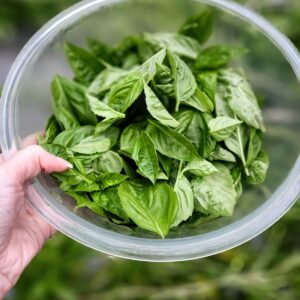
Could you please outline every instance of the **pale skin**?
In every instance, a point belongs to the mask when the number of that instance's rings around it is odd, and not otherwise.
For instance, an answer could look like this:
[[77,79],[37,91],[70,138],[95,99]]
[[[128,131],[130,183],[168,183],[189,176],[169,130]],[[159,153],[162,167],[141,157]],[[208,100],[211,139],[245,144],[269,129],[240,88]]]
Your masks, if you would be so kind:
[[43,220],[27,202],[25,194],[25,186],[27,182],[41,172],[51,173],[54,172],[62,172],[72,167],[67,161],[50,154],[37,145],[31,145],[20,151],[11,158],[5,161],[0,154],[0,300],[14,286],[22,272],[41,248],[47,239],[53,235],[55,231],[52,227]]

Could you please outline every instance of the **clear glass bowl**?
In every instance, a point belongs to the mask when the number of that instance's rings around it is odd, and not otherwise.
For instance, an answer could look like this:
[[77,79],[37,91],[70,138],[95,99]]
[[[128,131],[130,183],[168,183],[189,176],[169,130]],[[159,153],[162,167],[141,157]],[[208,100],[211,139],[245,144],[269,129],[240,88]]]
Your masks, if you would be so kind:
[[62,193],[53,179],[46,175],[39,176],[28,186],[28,198],[37,211],[51,224],[66,235],[92,248],[109,254],[132,259],[152,261],[178,261],[208,256],[236,246],[256,236],[274,223],[289,209],[299,196],[300,174],[299,144],[300,114],[300,89],[299,85],[300,73],[300,61],[298,52],[289,41],[265,20],[244,7],[226,0],[146,0],[141,1],[101,0],[83,1],[63,12],[43,27],[26,45],[16,60],[6,81],[1,101],[1,147],[6,158],[16,150],[21,148],[21,140],[30,133],[42,130],[51,110],[50,81],[55,74],[72,76],[63,52],[63,41],[67,40],[82,45],[87,37],[95,37],[112,44],[129,34],[139,33],[145,31],[176,31],[181,23],[189,16],[207,6],[211,6],[215,10],[216,16],[215,32],[210,44],[223,42],[243,45],[252,51],[240,61],[250,78],[258,95],[265,100],[264,112],[267,126],[265,145],[270,156],[271,162],[267,180],[262,186],[246,190],[238,203],[233,216],[229,218],[221,218],[208,223],[182,227],[179,232],[171,232],[166,240],[159,240],[152,234],[142,230],[134,231],[122,226],[117,226],[85,209],[74,210],[74,201]]

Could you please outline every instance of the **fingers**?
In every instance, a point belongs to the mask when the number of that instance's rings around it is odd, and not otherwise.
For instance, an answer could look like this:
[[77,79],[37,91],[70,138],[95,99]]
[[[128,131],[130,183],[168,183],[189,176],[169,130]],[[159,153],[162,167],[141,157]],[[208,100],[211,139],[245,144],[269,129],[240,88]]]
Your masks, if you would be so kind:
[[20,151],[13,157],[9,160],[4,162],[1,166],[2,172],[4,172],[8,177],[12,178],[20,184],[24,184],[26,180],[36,176],[41,172],[51,173],[54,172],[62,172],[73,166],[68,162],[47,152],[39,146],[35,145],[32,145]]
[[25,137],[21,142],[22,149],[23,148],[27,147],[31,145],[36,145],[38,141],[38,138],[39,134],[43,134],[39,132],[35,132],[37,133],[34,133],[30,135]]

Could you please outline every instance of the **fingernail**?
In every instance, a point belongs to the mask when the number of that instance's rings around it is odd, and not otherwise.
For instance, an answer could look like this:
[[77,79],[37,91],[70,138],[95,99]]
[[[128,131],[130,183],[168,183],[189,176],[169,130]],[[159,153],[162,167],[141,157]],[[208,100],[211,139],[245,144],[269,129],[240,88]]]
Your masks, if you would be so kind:
[[73,165],[69,162],[66,160],[62,158],[58,158],[69,168],[67,169],[72,169],[73,167]]
[[66,164],[69,169],[72,169],[73,167],[73,165],[71,163],[67,162]]

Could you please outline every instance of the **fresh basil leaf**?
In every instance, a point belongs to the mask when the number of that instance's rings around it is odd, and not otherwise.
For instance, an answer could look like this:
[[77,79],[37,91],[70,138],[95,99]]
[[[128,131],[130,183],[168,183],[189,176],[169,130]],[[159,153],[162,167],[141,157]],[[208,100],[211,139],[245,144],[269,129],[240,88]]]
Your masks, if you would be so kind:
[[217,85],[218,73],[215,71],[201,71],[201,72],[197,74],[196,79],[199,88],[214,102],[217,89]]
[[175,54],[168,50],[168,56],[175,82],[176,109],[175,107],[176,112],[179,108],[180,102],[187,101],[195,94],[197,86],[195,78],[192,72],[185,62],[181,59]]
[[195,198],[196,198],[196,209],[202,213],[217,216],[231,216],[235,205],[237,196],[234,187],[233,180],[228,169],[223,165],[219,163],[215,163],[215,167],[220,171],[211,175],[197,178],[192,181],[192,186]]
[[132,154],[134,147],[142,131],[145,129],[143,124],[141,123],[133,123],[126,127],[122,133],[120,139],[120,150],[129,154]]
[[117,68],[113,67],[109,67],[111,68],[107,68],[100,73],[93,81],[90,85],[88,89],[88,93],[98,96],[107,91],[117,82],[127,74],[128,72],[122,69]]
[[70,196],[76,200],[77,204],[77,208],[81,208],[86,207],[88,208],[97,214],[101,216],[105,216],[105,213],[103,209],[96,203],[92,201],[88,198],[86,194],[82,193],[78,193],[71,191],[67,191],[66,193]]
[[184,24],[182,26],[179,31],[180,34],[193,38],[196,40],[201,44],[202,44],[207,41],[211,34],[212,34],[213,28],[213,16],[212,11],[208,10],[206,10],[202,12],[192,16],[186,20]]
[[173,98],[175,98],[175,87],[174,83],[170,83],[168,84],[155,84],[155,88],[158,92],[160,94]]
[[151,44],[155,47],[162,49],[168,49],[178,55],[193,59],[196,59],[201,48],[200,44],[194,39],[180,34],[166,33],[145,33],[143,36],[145,40]]
[[242,122],[239,120],[223,116],[224,117],[215,117],[217,118],[211,120],[208,124],[209,130],[209,132],[217,142],[222,141],[228,138],[233,132]]
[[111,62],[111,49],[108,45],[101,41],[93,39],[94,38],[88,38],[87,41],[87,43],[93,55],[99,59],[109,63]]
[[69,185],[70,186],[75,186],[83,182],[90,184],[94,182],[87,177],[74,169],[69,169],[63,173],[52,173],[53,176],[62,182]]
[[185,176],[180,176],[176,181],[175,185],[174,186],[174,190],[177,196],[178,202],[178,210],[175,218],[173,222],[172,227],[174,227],[178,225],[182,222],[187,220],[193,213],[194,207],[194,197],[192,189],[190,183]]
[[230,172],[233,179],[234,187],[237,195],[237,199],[241,197],[243,190],[242,181],[242,168],[238,167],[236,167],[232,169],[231,168]]
[[170,158],[159,153],[158,154],[158,158],[161,165],[163,169],[166,173],[168,177],[170,176],[172,168],[174,167],[173,161],[174,160]]
[[76,128],[80,126],[80,124],[72,110],[62,85],[60,76],[55,76],[52,82],[51,87],[52,94],[53,100],[53,109],[55,117],[58,122],[61,126],[63,128],[67,130],[70,129]]
[[102,190],[106,189],[106,188],[118,185],[122,182],[128,178],[128,176],[126,175],[121,174],[117,173],[106,173],[99,176],[97,176],[97,181]]
[[196,150],[189,140],[182,135],[178,133],[174,130],[158,123],[153,121],[149,120],[149,124],[147,128],[147,132],[148,132],[154,144],[156,149],[162,154],[166,156],[174,158],[180,160],[189,161],[193,160],[199,156]]
[[265,129],[262,114],[255,95],[249,83],[245,77],[245,74],[240,70],[228,69],[220,72],[220,80],[227,85],[226,92],[226,98],[228,99],[228,103],[233,112],[243,121],[249,125],[257,129],[264,131]]
[[159,168],[158,160],[155,148],[153,143],[149,135],[144,130],[140,135],[135,144],[133,151],[132,157],[136,163],[142,173],[154,184],[155,184]]
[[168,234],[169,230],[173,223],[177,213],[178,207],[178,202],[176,194],[172,188],[166,183],[149,184],[145,181],[135,182],[126,180],[119,186],[118,191],[122,207],[125,212],[131,220],[141,228],[155,232],[163,238]]
[[144,82],[144,88],[146,105],[148,110],[152,116],[154,118],[164,125],[172,127],[177,127],[179,124],[170,114],[165,108],[158,98],[155,94],[147,84],[148,83]]
[[108,99],[108,105],[115,110],[120,112],[124,112],[134,103],[143,91],[143,81],[139,73],[133,73],[126,76],[120,80],[117,84],[113,86],[109,94]]
[[[168,177],[163,171],[159,170],[156,177],[157,180],[166,180],[170,179]],[[140,169],[137,169],[136,172],[138,174],[145,178],[148,178],[145,174],[144,175]]]
[[62,77],[59,77],[60,82],[65,94],[68,98],[68,101],[78,119],[81,124],[86,125],[94,125],[98,122],[96,117],[92,112],[88,104],[86,97],[86,90],[85,86],[82,85],[71,80],[66,79]]
[[109,119],[120,119],[125,118],[125,114],[116,111],[109,106],[103,102],[94,97],[94,96],[88,94],[86,95],[90,106],[93,113],[98,116]]
[[227,66],[231,59],[241,56],[248,52],[248,49],[241,47],[230,45],[216,45],[205,49],[200,52],[195,63],[195,67],[198,69],[217,69],[222,67]]
[[112,126],[112,127],[109,128],[101,134],[102,136],[110,139],[110,146],[111,148],[115,146],[118,142],[120,134],[120,129],[117,127]]
[[101,134],[106,131],[110,129],[113,124],[119,119],[116,118],[106,118],[100,122],[96,125],[95,132],[95,134]]
[[197,88],[194,95],[190,98],[181,102],[196,109],[200,111],[201,112],[213,112],[214,108],[214,104],[213,103],[206,94],[202,92],[199,88]]
[[123,160],[119,155],[119,154],[113,151],[108,151],[104,153],[102,153],[102,154],[99,158],[94,161],[94,170],[99,173],[121,173],[121,172],[123,168]]
[[150,58],[148,60],[135,70],[136,73],[139,74],[140,77],[144,78],[144,79],[147,83],[152,80],[156,73],[156,65],[158,64],[162,64],[165,58],[166,54],[166,49],[163,49],[157,53]]
[[246,144],[248,141],[248,137],[246,134],[246,130],[245,126],[238,126],[230,136],[229,138],[228,138],[224,141],[226,146],[229,150],[235,154],[240,158],[243,165],[245,169],[246,174],[248,174],[248,171],[246,163],[245,154],[245,148]]
[[86,138],[79,143],[75,146],[71,147],[71,150],[78,153],[87,154],[102,153],[108,151],[110,147],[110,139],[106,138],[102,136],[92,136]]
[[209,134],[208,124],[212,117],[209,113],[200,113],[196,111],[192,110],[182,110],[176,114],[175,113],[175,118],[179,121],[180,125],[177,129],[179,133],[183,134],[196,148],[201,157],[206,158],[210,157],[216,146],[216,142]]
[[171,83],[174,81],[173,74],[172,76],[172,71],[168,66],[158,63],[156,63],[156,72],[155,79],[156,83],[166,84]]
[[252,184],[260,184],[264,182],[267,174],[267,172],[269,165],[269,160],[268,156],[264,150],[260,151],[257,157],[256,158],[249,167],[249,174],[246,178],[247,183]]
[[219,118],[220,117],[224,116],[234,118],[234,114],[230,107],[226,98],[226,87],[224,84],[220,83],[219,83],[216,96],[215,99],[215,108],[216,114]]
[[77,78],[84,84],[89,85],[94,79],[104,68],[103,64],[94,56],[87,51],[73,44],[69,43],[65,43],[64,47],[66,56],[67,56],[69,63],[73,70]]
[[67,148],[60,145],[54,144],[50,144],[44,143],[40,145],[48,152],[54,155],[62,158],[67,160],[69,156],[67,152]]
[[90,192],[99,191],[100,189],[99,185],[95,182],[90,182],[82,181],[77,185],[72,188],[73,191],[78,192]]
[[74,129],[66,130],[62,132],[55,137],[53,141],[54,144],[60,145],[65,147],[70,148],[78,144],[84,139],[94,134],[95,128],[94,126],[87,125]]
[[92,193],[91,195],[94,202],[101,206],[102,208],[111,213],[112,213],[120,218],[124,220],[128,220],[128,218],[126,214],[122,208],[119,196],[118,195],[118,189],[114,187],[112,187],[104,190],[104,191]]
[[247,152],[246,162],[247,166],[251,165],[258,155],[261,150],[262,146],[262,136],[261,132],[253,128],[251,128],[249,142]]
[[236,162],[236,159],[234,155],[229,151],[223,148],[219,145],[217,145],[213,153],[212,154],[212,160],[219,160],[229,162]]
[[45,132],[44,136],[40,136],[39,139],[39,144],[46,143],[52,143],[55,138],[61,131],[59,124],[54,116],[52,115],[48,120],[45,128]]
[[197,176],[205,176],[220,172],[218,170],[213,164],[206,160],[202,159],[198,159],[196,160],[190,161],[184,168],[181,173],[182,175],[186,172],[188,172]]

